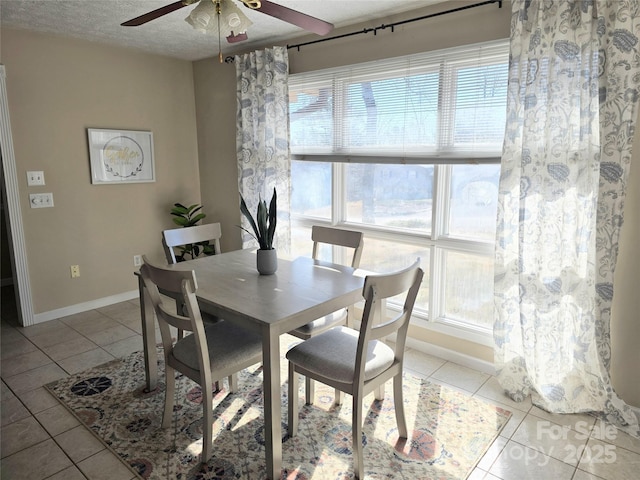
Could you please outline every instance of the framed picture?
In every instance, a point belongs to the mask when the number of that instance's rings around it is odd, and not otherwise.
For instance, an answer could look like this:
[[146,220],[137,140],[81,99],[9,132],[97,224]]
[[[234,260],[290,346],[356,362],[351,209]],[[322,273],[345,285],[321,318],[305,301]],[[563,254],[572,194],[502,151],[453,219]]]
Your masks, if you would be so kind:
[[88,137],[92,184],[134,183],[155,182],[155,171],[153,151],[153,133],[148,131],[113,130],[88,128]]

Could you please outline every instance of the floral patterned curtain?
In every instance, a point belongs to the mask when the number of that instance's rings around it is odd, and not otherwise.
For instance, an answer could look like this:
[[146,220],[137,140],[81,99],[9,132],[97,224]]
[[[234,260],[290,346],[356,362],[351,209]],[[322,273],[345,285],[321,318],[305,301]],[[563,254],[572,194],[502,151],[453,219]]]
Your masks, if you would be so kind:
[[549,411],[560,413],[597,412],[632,435],[640,437],[640,410],[625,404],[613,390],[609,376],[610,352],[609,324],[613,294],[613,282],[631,154],[633,131],[638,114],[640,75],[640,2],[636,0],[513,0],[512,5],[511,50],[506,128],[499,196],[495,286],[496,321],[494,326],[495,358],[500,384],[513,399],[520,400],[531,394],[533,403]]
[[[286,47],[275,47],[238,56],[235,58],[237,85],[237,149],[239,190],[253,215],[260,200],[266,200],[268,206],[275,186],[277,192],[278,220],[274,245],[281,253],[288,253],[290,244],[289,208],[290,186],[289,115],[288,80],[288,55]],[[248,233],[243,232],[243,248],[257,244]],[[243,227],[250,228],[238,209]]]

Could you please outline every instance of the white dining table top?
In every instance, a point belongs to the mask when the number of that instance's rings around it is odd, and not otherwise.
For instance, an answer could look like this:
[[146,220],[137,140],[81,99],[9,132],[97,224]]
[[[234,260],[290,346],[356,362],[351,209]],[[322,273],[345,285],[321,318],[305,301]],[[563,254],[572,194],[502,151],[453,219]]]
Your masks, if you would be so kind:
[[255,250],[245,249],[180,263],[170,266],[176,269],[191,269],[195,270],[198,286],[197,295],[204,309],[225,318],[231,317],[244,323],[253,322],[278,328],[282,334],[359,300],[365,277],[353,268],[301,257],[291,261],[279,258],[277,272],[272,275],[261,275],[257,272]]

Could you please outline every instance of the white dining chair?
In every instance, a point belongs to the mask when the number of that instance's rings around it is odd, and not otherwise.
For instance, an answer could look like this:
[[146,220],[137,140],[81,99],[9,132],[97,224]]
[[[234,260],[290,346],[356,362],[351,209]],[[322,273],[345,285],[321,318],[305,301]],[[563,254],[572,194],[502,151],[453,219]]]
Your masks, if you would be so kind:
[[[348,266],[359,268],[364,242],[362,232],[315,225],[312,229],[312,258],[316,260],[323,258],[322,249],[328,247],[340,247],[351,250],[351,260]],[[349,308],[344,308],[313,321],[287,333],[305,340],[311,338],[336,326],[344,324],[349,325]],[[313,404],[314,398],[314,385],[310,379],[305,379],[306,404]],[[333,254],[329,257],[333,261]]]
[[[213,383],[228,377],[230,393],[237,389],[237,372],[262,361],[262,342],[259,334],[245,329],[229,321],[222,321],[204,324],[203,318],[207,314],[200,311],[196,296],[197,282],[194,270],[182,271],[151,265],[145,257],[140,273],[152,303],[161,334],[165,361],[166,388],[162,427],[169,428],[172,420],[175,391],[175,374],[176,370],[200,385],[202,391],[203,421],[203,447],[201,461],[205,464],[212,454],[213,395],[212,390]],[[186,311],[176,313],[163,302],[160,289],[182,296]],[[171,335],[170,326],[192,334],[177,340]]]
[[175,251],[176,247],[181,247],[187,245],[195,245],[206,241],[206,245],[212,245],[214,254],[218,254],[221,252],[220,243],[220,239],[222,235],[220,223],[212,223],[201,225],[164,230],[162,233],[162,242],[168,264],[174,264],[178,262],[178,258]]
[[[363,398],[393,378],[394,404],[399,437],[406,439],[408,434],[403,405],[402,382],[404,351],[410,318],[423,276],[418,260],[411,266],[401,271],[386,275],[370,275],[366,277],[363,292],[365,304],[361,326],[359,331],[343,326],[334,327],[291,348],[286,355],[289,367],[288,408],[288,433],[293,438],[298,432],[298,374],[330,386],[353,397],[352,429],[353,441],[354,473],[356,478],[361,478],[364,473],[362,436],[363,428]],[[405,297],[402,309],[390,319],[374,326],[377,304],[383,300],[404,293]],[[396,333],[394,346],[387,345],[384,338]]]
[[[189,245],[189,251],[194,253],[194,247],[196,244],[200,254],[204,254],[204,246],[212,247],[213,254],[221,254],[220,239],[222,235],[220,223],[207,224],[163,230],[162,235],[162,244],[168,264],[174,264],[185,259],[176,254],[176,250],[186,245]],[[177,310],[183,309],[184,305],[182,302],[181,295],[175,296],[170,293],[161,290],[161,293],[174,298]],[[211,323],[219,321],[219,318],[213,315],[208,315],[204,317],[205,323]],[[182,338],[183,332],[178,330],[177,334],[178,338]],[[216,388],[219,389],[219,383],[216,381]]]

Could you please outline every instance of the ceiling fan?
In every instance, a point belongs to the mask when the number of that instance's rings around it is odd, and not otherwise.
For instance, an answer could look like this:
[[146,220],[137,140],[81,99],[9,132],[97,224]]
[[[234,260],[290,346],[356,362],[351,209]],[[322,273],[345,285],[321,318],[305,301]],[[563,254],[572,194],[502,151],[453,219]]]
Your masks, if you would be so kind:
[[[238,0],[246,7],[279,19],[320,35],[325,35],[333,29],[333,24],[267,0]],[[235,8],[239,14],[235,15],[234,19],[239,16],[244,17],[234,5],[232,0],[180,0],[122,23],[121,26],[139,26],[187,6],[199,3],[204,4],[209,2],[215,6],[219,19],[222,8]],[[226,37],[229,43],[233,43],[247,39],[246,31],[239,30]],[[199,28],[187,18],[188,22],[197,29]],[[251,21],[245,18],[250,26]]]

